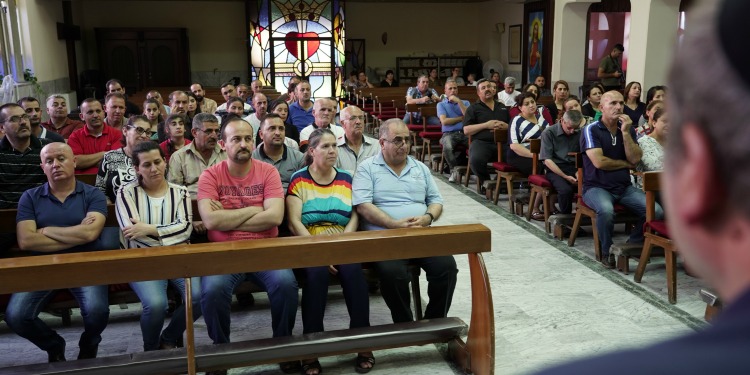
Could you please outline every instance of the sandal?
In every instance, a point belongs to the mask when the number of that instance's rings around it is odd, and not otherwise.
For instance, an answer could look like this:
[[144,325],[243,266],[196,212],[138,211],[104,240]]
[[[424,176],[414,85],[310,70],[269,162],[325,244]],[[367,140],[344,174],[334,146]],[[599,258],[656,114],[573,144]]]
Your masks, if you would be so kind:
[[298,361],[286,361],[288,362],[283,362],[279,363],[279,367],[282,372],[286,374],[292,374],[300,372],[301,368],[300,362]]
[[317,370],[317,374],[322,374],[323,371],[320,363],[317,359],[312,362],[308,363],[301,362],[301,371],[302,375],[312,375],[314,374],[309,374],[308,371]]
[[[362,374],[370,372],[374,367],[375,363],[375,359],[373,356],[367,357],[369,356],[358,355],[355,361],[355,371],[358,373],[362,373]],[[371,367],[364,367],[361,365],[365,363],[370,363]]]
[[544,221],[545,219],[544,213],[540,211],[534,211],[533,213],[532,211],[531,217],[533,220],[540,221]]

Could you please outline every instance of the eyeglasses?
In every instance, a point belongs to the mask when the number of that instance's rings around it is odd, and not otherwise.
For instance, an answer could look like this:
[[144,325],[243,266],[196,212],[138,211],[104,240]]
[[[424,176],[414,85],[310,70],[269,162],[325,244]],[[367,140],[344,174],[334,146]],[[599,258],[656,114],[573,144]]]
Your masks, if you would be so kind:
[[395,138],[391,140],[385,139],[385,141],[390,143],[397,147],[401,147],[405,144],[410,144],[412,140],[408,137],[395,137]]
[[200,131],[208,135],[213,134],[219,134],[220,129],[204,129],[196,128],[196,130]]
[[127,128],[130,129],[135,129],[138,135],[142,135],[145,134],[149,137],[153,135],[154,133],[153,131],[136,126],[132,125],[128,125]]
[[4,122],[8,123],[19,123],[21,120],[28,121],[30,120],[30,117],[28,115],[24,114],[25,115],[17,116],[13,116],[9,118]]

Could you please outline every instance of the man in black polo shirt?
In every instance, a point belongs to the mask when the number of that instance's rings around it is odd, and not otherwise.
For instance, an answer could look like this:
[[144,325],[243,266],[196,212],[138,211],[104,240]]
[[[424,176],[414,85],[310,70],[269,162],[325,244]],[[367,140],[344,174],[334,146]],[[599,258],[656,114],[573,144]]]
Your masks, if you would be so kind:
[[498,151],[494,138],[494,129],[507,130],[510,119],[507,107],[495,100],[496,86],[486,79],[478,80],[477,89],[478,101],[470,105],[466,110],[463,129],[465,135],[472,137],[469,152],[469,162],[471,170],[478,176],[480,184],[490,178],[487,163],[496,161]]
[[580,126],[585,123],[582,113],[576,110],[565,111],[560,123],[545,128],[541,136],[541,149],[539,157],[543,161],[547,171],[546,176],[557,192],[559,211],[563,214],[571,214],[573,199],[577,187],[575,156],[568,155],[571,153],[580,151]]
[[[9,103],[0,106],[0,130],[4,131],[5,135],[0,141],[0,209],[16,208],[19,200],[24,191],[42,185],[47,179],[40,167],[41,163],[40,154],[42,147],[47,144],[49,140],[36,138],[32,133],[29,117],[21,106],[14,103]],[[0,233],[0,249],[6,249],[15,243],[15,233]]]
[[[645,194],[631,184],[630,172],[641,159],[642,152],[636,141],[636,133],[629,116],[623,114],[624,98],[618,91],[609,91],[603,95],[600,104],[602,115],[601,119],[585,127],[579,144],[583,153],[584,170],[583,201],[596,212],[596,225],[601,248],[602,262],[606,268],[615,268],[615,256],[609,252],[612,242],[614,205],[619,204],[639,215],[639,219],[627,243],[642,243],[646,209]],[[663,217],[661,208],[657,203],[656,208],[656,217]]]

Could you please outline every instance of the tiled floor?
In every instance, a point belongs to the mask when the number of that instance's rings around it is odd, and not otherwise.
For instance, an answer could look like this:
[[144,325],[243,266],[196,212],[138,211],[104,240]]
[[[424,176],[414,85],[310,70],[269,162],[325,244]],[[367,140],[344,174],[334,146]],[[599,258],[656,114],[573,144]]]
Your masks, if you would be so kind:
[[[435,176],[445,199],[444,215],[435,225],[481,223],[492,229],[493,251],[484,255],[492,286],[496,327],[496,374],[523,374],[545,366],[621,348],[640,346],[702,327],[703,304],[697,296],[700,281],[687,276],[681,271],[678,277],[678,303],[672,306],[667,302],[663,261],[655,260],[649,265],[642,284],[634,284],[632,276],[605,269],[593,260],[592,237],[580,237],[574,248],[550,238],[538,224],[509,214],[503,201],[496,207],[469,189],[447,183],[445,176]],[[417,374],[452,374],[458,371],[443,360],[438,346],[428,346],[376,352],[377,364],[374,373]],[[142,347],[138,318],[141,308],[131,304],[125,311],[113,306],[111,322],[103,334],[100,355],[113,355],[140,351]],[[233,340],[268,337],[270,333],[267,301],[263,295],[256,295],[256,307],[233,312]],[[0,326],[0,367],[46,361],[46,354],[10,332],[3,322]],[[450,314],[470,322],[470,294],[468,266],[465,257],[458,257],[459,280]],[[349,323],[340,291],[333,288],[326,318],[327,329],[345,328]],[[72,328],[60,327],[59,320],[46,314],[46,318],[68,341],[67,357],[74,358],[77,354],[76,343],[81,330],[80,316],[76,317]],[[321,359],[326,374],[352,374],[353,354]],[[379,294],[371,297],[371,324],[388,323],[390,318]],[[274,365],[231,370],[229,374],[263,374],[280,373]],[[202,320],[197,320],[198,345],[209,343]],[[299,316],[294,333],[302,332]],[[621,233],[615,242],[625,238]],[[427,289],[424,279],[420,287]]]

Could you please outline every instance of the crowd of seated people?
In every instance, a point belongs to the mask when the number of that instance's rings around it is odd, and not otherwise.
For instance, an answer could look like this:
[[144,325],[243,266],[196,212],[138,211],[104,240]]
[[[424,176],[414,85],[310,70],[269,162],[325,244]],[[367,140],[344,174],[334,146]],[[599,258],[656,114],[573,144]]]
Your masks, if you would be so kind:
[[[33,112],[13,103],[0,106],[0,127],[6,134],[0,142],[0,158],[17,160],[17,173],[27,175],[14,191],[2,195],[8,208],[23,207],[25,214],[17,216],[23,232],[13,234],[23,252],[46,253],[167,246],[204,240],[214,242],[293,235],[302,236],[389,228],[429,226],[441,216],[442,198],[425,166],[407,157],[411,139],[405,124],[398,118],[382,124],[378,140],[363,135],[365,114],[353,105],[341,113],[345,129],[335,123],[335,100],[320,98],[313,103],[313,119],[304,130],[304,154],[285,143],[289,128],[289,104],[283,100],[272,103],[270,113],[255,107],[259,124],[256,130],[232,95],[227,98],[227,114],[219,118],[202,110],[203,95],[179,91],[171,92],[169,106],[164,107],[155,96],[144,101],[144,108],[126,117],[122,114],[126,99],[121,91],[109,93],[103,104],[93,98],[82,101],[79,127],[70,133],[68,143],[41,138],[29,130]],[[203,315],[211,339],[216,344],[230,342],[229,309],[233,287],[247,279],[267,290],[271,304],[271,326],[274,337],[291,335],[298,307],[298,284],[292,270],[271,270],[247,274],[219,275],[196,278],[192,283],[194,319]],[[302,293],[303,332],[322,332],[329,273],[337,274],[342,280],[352,328],[369,326],[369,295],[360,264],[345,264],[303,270],[307,280]],[[177,310],[164,330],[168,284],[185,293],[184,279],[130,282],[142,305],[141,324],[144,351],[179,347],[186,324],[184,314]],[[53,291],[14,294],[6,316],[12,330],[46,351],[50,362],[65,360],[65,340],[37,319]],[[85,315],[79,358],[96,358],[108,317],[106,287],[85,287],[72,289]],[[450,306],[457,270],[453,257],[439,257],[419,263],[432,283],[426,317],[445,317]],[[409,302],[408,278],[402,278],[407,263],[389,261],[380,266],[383,294],[396,322],[413,320]],[[284,372],[322,373],[320,363],[315,358],[279,364]],[[54,219],[33,203],[42,199],[62,210],[80,199],[76,214]],[[424,195],[393,196],[386,190],[403,183],[424,185]],[[359,373],[369,372],[376,363],[372,351],[359,352],[353,365]],[[120,228],[103,228],[109,205],[114,205]],[[49,111],[59,115],[68,110],[57,95],[48,100]],[[381,181],[382,173],[371,173],[375,168],[397,170],[402,177]],[[76,180],[75,175],[96,173],[95,187]],[[297,98],[309,99],[309,83],[300,80]],[[196,200],[203,221],[194,222],[191,200]],[[265,104],[263,95],[256,92],[251,104]],[[15,149],[31,150],[18,156]]]

